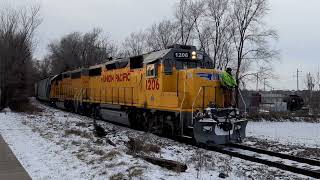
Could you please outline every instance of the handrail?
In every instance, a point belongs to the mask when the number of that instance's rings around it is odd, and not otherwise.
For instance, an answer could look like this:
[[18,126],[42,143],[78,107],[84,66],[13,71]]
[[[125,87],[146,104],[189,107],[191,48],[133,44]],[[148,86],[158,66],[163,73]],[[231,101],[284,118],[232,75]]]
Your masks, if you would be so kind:
[[182,107],[184,103],[186,92],[186,83],[187,75],[187,71],[185,71],[184,87],[184,93],[182,101],[180,107],[180,124],[182,125],[181,130],[181,134],[183,137],[183,127],[184,129],[183,125],[182,112]]
[[241,92],[239,88],[237,88],[239,92],[239,94],[245,107],[245,113],[247,113],[247,107]]
[[194,120],[193,116],[194,112],[193,113],[195,103],[203,87],[200,87],[198,93],[193,102],[192,107],[192,121],[194,125]]

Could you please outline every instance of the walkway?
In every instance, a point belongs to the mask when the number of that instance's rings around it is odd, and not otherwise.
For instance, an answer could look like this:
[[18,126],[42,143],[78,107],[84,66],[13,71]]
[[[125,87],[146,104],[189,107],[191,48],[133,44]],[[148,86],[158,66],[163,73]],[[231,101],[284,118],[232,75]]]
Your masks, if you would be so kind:
[[7,144],[4,140],[0,134],[0,179],[3,180],[7,180],[5,179],[12,180],[31,180],[30,176],[28,174],[17,159]]

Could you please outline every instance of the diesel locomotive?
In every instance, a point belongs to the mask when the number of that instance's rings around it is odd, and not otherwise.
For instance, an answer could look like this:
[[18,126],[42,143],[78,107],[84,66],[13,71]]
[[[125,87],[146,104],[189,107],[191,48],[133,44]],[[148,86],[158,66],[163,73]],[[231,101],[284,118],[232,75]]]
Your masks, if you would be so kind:
[[68,71],[40,81],[36,85],[36,95],[39,100],[50,102],[54,106],[81,114],[92,116],[121,124],[127,125],[133,128],[172,137],[194,139],[197,143],[206,145],[217,144],[223,144],[241,141],[245,136],[247,120],[242,117],[238,109],[232,106],[233,93],[222,85],[221,80],[222,71],[213,68],[212,60],[206,53],[196,50],[196,46],[174,45],[162,50],[156,51],[133,57],[112,60],[105,63],[85,68]]

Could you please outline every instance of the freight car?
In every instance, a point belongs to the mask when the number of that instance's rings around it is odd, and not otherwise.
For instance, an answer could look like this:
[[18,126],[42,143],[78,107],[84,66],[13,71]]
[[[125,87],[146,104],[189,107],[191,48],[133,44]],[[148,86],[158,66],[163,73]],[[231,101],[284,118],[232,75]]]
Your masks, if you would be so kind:
[[51,82],[52,78],[52,77],[48,78],[43,79],[37,83],[35,85],[35,94],[37,99],[43,101],[50,101]]
[[37,95],[39,99],[47,100],[59,107],[71,111],[128,125],[136,129],[143,130],[172,137],[187,138],[192,138],[198,143],[207,145],[214,144],[222,144],[241,141],[245,136],[246,120],[242,118],[238,109],[229,106],[232,94],[222,87],[220,75],[224,72],[213,68],[212,61],[207,54],[196,50],[195,46],[174,45],[164,50],[157,51],[133,57],[113,60],[106,63],[63,73],[39,82]]

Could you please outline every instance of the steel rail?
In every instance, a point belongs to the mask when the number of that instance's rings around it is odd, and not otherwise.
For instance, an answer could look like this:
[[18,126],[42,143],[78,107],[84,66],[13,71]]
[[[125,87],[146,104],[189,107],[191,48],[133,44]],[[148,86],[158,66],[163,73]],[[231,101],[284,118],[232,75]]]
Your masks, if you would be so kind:
[[228,150],[224,149],[230,147],[230,146],[221,146],[215,145],[217,146],[212,146],[208,149],[210,150],[235,157],[253,162],[254,162],[277,168],[299,174],[315,178],[320,179],[320,171],[318,171],[310,170],[289,165],[274,161],[272,161],[244,154],[241,154],[241,153]]
[[308,159],[299,157],[286,154],[270,151],[258,148],[256,148],[244,145],[238,144],[228,144],[228,146],[229,146],[246,150],[252,151],[258,153],[264,154],[272,156],[290,160],[302,163],[304,163],[315,166],[319,166],[320,169],[320,161],[315,160],[311,159]]

